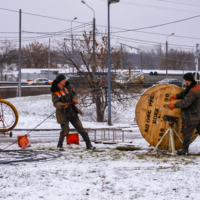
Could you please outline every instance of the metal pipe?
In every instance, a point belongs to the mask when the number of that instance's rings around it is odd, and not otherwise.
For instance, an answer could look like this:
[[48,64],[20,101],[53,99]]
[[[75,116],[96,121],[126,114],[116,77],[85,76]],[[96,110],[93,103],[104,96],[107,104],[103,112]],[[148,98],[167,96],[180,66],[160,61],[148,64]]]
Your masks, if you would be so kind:
[[21,97],[21,8],[19,11],[19,64],[18,71],[19,69],[18,80],[18,84],[19,82],[18,89],[19,87],[18,92],[18,96]]

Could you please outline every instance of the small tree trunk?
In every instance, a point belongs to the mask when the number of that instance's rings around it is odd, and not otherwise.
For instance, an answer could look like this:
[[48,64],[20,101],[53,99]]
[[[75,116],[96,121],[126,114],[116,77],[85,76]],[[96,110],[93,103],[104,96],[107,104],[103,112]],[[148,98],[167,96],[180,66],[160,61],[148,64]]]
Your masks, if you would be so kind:
[[97,122],[104,122],[104,112],[106,110],[101,108],[104,106],[100,99],[100,97],[96,97],[96,108],[97,118]]

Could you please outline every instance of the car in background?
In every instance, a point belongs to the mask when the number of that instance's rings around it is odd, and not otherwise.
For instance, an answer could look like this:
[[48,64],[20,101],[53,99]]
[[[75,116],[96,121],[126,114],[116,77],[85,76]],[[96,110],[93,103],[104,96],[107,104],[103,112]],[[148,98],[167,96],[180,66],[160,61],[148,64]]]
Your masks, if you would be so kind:
[[118,76],[120,75],[116,76],[115,81],[118,83],[124,84],[128,83],[129,79],[129,77],[127,76]]
[[130,75],[122,75],[118,74],[115,78],[115,82],[123,84],[138,84],[143,83],[144,77],[144,73],[142,72],[131,72]]
[[159,84],[169,84],[182,85],[182,82],[180,80],[173,78],[166,78],[162,80],[157,82]]
[[46,79],[48,78],[36,78],[38,79],[34,79],[33,81],[28,82],[28,85],[48,85],[52,84],[53,81],[51,80]]
[[66,77],[66,79],[70,84],[74,85],[78,85],[87,84],[88,83],[85,77],[77,76],[73,76],[69,77]]

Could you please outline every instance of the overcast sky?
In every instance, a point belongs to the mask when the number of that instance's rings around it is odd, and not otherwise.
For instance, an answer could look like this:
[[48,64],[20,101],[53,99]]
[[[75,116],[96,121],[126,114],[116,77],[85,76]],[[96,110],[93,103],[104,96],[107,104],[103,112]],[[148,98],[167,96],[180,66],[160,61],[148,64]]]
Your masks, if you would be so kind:
[[[150,46],[161,44],[164,49],[167,36],[174,32],[176,35],[168,37],[169,48],[177,48],[185,50],[194,50],[197,43],[200,43],[200,0],[140,0],[120,0],[120,2],[110,6],[110,19],[112,35],[112,44],[119,45],[115,42],[123,43],[135,47],[140,47],[141,45]],[[92,30],[93,11],[81,2],[81,0],[1,0],[0,11],[0,28],[1,26],[0,34],[1,40],[8,39],[18,42],[19,20],[19,9],[22,9],[22,28],[23,32],[22,37],[23,41],[22,46],[37,39],[40,42],[48,44],[49,37],[51,37],[51,42],[58,39],[62,40],[66,37],[70,37],[70,29],[72,23],[74,35],[80,35],[83,30]],[[84,0],[95,12],[97,34],[104,33],[107,31],[107,12],[108,14],[107,0]],[[68,32],[56,38],[52,35],[42,35],[38,33],[55,32],[66,30],[67,28]],[[154,26],[177,21],[187,19],[192,17],[196,17],[191,19],[163,26],[159,26],[152,28],[140,29],[142,28]],[[26,33],[28,32],[36,32],[37,34]],[[36,37],[41,37],[41,36],[46,38],[39,39]],[[71,23],[75,16],[77,19]],[[125,31],[128,30],[136,30],[141,29],[137,31]],[[47,19],[45,16],[52,17]]]

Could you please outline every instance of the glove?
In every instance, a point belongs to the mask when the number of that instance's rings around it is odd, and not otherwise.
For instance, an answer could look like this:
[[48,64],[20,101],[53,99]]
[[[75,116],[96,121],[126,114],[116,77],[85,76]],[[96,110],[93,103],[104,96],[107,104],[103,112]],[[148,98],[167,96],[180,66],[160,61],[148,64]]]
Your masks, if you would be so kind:
[[79,102],[75,99],[72,100],[73,105],[79,104],[77,103]]
[[67,108],[69,105],[69,103],[66,103],[62,104],[63,109],[64,108]]
[[169,104],[169,109],[172,110],[175,108],[174,104],[172,103]]
[[175,95],[171,96],[170,96],[168,100],[169,101],[177,99],[177,96]]

